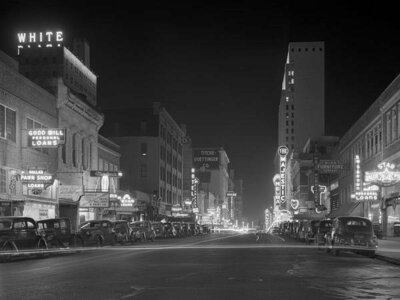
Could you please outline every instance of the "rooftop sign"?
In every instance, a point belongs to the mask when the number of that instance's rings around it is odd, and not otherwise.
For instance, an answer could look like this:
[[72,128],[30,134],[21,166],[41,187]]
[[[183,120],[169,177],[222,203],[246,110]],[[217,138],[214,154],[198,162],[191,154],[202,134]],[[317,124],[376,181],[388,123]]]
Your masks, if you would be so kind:
[[62,43],[64,40],[62,31],[47,31],[43,32],[25,32],[17,33],[18,43],[18,49],[24,48],[39,47],[37,48],[46,47],[53,47],[53,45],[56,47],[61,47]]

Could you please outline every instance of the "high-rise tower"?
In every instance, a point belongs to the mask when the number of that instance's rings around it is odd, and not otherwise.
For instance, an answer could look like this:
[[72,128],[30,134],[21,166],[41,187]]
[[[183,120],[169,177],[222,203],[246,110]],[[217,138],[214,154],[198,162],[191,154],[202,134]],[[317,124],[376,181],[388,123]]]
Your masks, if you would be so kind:
[[324,42],[294,42],[289,44],[286,63],[285,62],[284,72],[279,110],[279,122],[278,145],[286,145],[291,150],[301,151],[309,137],[316,137],[324,135],[325,127],[325,98],[324,53],[325,51]]

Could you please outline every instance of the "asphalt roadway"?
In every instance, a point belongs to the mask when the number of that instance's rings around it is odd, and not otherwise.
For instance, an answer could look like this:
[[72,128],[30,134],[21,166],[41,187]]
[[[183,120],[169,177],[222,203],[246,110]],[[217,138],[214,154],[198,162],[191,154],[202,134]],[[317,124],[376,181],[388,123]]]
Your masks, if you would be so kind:
[[124,246],[110,246],[99,248],[85,248],[82,252],[71,255],[21,261],[0,264],[0,299],[150,299],[208,299],[356,299],[400,299],[400,267],[378,260],[343,251],[338,258],[303,243],[283,241],[278,237],[272,237],[256,242],[254,235],[221,234],[212,234],[206,236],[164,240]]

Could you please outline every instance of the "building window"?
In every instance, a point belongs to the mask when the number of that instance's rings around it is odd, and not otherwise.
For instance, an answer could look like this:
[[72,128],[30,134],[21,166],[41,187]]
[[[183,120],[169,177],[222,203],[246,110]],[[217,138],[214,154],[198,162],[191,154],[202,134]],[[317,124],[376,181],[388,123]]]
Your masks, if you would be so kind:
[[146,156],[147,154],[147,144],[145,143],[141,143],[141,150],[140,152],[142,156]]
[[394,106],[392,109],[392,129],[391,127],[392,133],[392,141],[396,140],[398,136],[397,135],[397,106]]
[[0,193],[7,193],[7,186],[6,182],[7,176],[7,171],[4,169],[0,168]]
[[61,145],[61,153],[62,161],[65,165],[66,163],[66,144],[62,144],[64,145]]
[[0,138],[2,138],[16,142],[16,111],[12,110],[7,107],[0,105]]
[[93,146],[93,142],[90,142],[89,145],[88,161],[88,168],[91,169],[92,169],[92,156]]
[[[39,122],[33,120],[29,118],[27,118],[27,129],[31,129],[48,128]],[[48,154],[48,149],[46,148],[34,148],[35,150],[43,153]]]
[[81,143],[81,161],[83,170],[86,170],[87,168],[87,158],[86,147],[86,143],[84,138],[82,138]]
[[386,146],[390,144],[391,138],[391,113],[389,112],[387,113],[386,114]]
[[140,169],[140,177],[142,178],[146,178],[147,176],[147,165],[145,164],[141,164]]
[[75,133],[73,134],[72,143],[72,158],[73,166],[76,167],[77,167],[78,164],[77,159],[78,161],[77,152],[77,133]]

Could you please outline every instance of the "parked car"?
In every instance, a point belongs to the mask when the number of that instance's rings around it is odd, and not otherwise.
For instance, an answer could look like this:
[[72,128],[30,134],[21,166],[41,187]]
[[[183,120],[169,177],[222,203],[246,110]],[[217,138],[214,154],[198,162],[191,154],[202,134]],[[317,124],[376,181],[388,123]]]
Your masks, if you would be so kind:
[[114,225],[111,221],[107,220],[91,220],[85,222],[81,224],[78,231],[78,235],[82,241],[83,244],[94,244],[98,246],[102,246],[106,244],[110,244],[114,245],[117,241],[117,237],[114,229]]
[[394,222],[393,225],[393,232],[394,236],[400,236],[400,222]]
[[116,242],[123,244],[130,242],[133,242],[133,239],[131,233],[132,230],[130,226],[129,227],[129,222],[125,220],[115,220],[117,221],[112,221],[116,237]]
[[71,226],[71,222],[69,218],[55,218],[42,220],[37,221],[38,231],[41,236],[46,240],[48,246],[61,247],[65,247],[69,246],[76,245],[81,241],[78,241],[75,232],[74,233]]
[[163,238],[165,237],[164,230],[164,224],[161,222],[153,221],[155,222],[151,222],[155,233],[155,237],[158,238]]
[[172,222],[172,226],[174,227],[176,231],[176,235],[177,237],[181,237],[185,236],[184,231],[184,230],[181,223],[179,222]]
[[374,233],[371,221],[367,218],[351,216],[344,216],[340,217],[336,217],[332,222],[332,228],[331,232],[327,237],[326,242],[327,252],[332,251],[333,255],[338,256],[341,250],[349,250],[366,254],[371,257],[373,257],[378,247],[377,238]]
[[21,249],[29,249],[34,248],[47,249],[47,243],[45,239],[40,235],[37,229],[37,224],[34,219],[27,217],[0,217],[0,250],[7,251],[17,251]]
[[154,241],[156,235],[152,225],[150,221],[134,221],[129,224],[130,227],[132,231],[131,234],[133,238],[134,241],[144,241],[149,240]]
[[310,220],[312,221],[308,221],[305,225],[305,241],[308,245],[309,244],[314,242],[320,220]]
[[315,246],[319,249],[323,246],[325,245],[327,235],[330,234],[332,226],[332,220],[328,219],[326,219],[320,221],[318,226],[317,231],[315,235],[315,241],[314,239]]
[[163,228],[164,238],[176,237],[176,230],[172,225],[170,222],[167,222],[163,223]]

